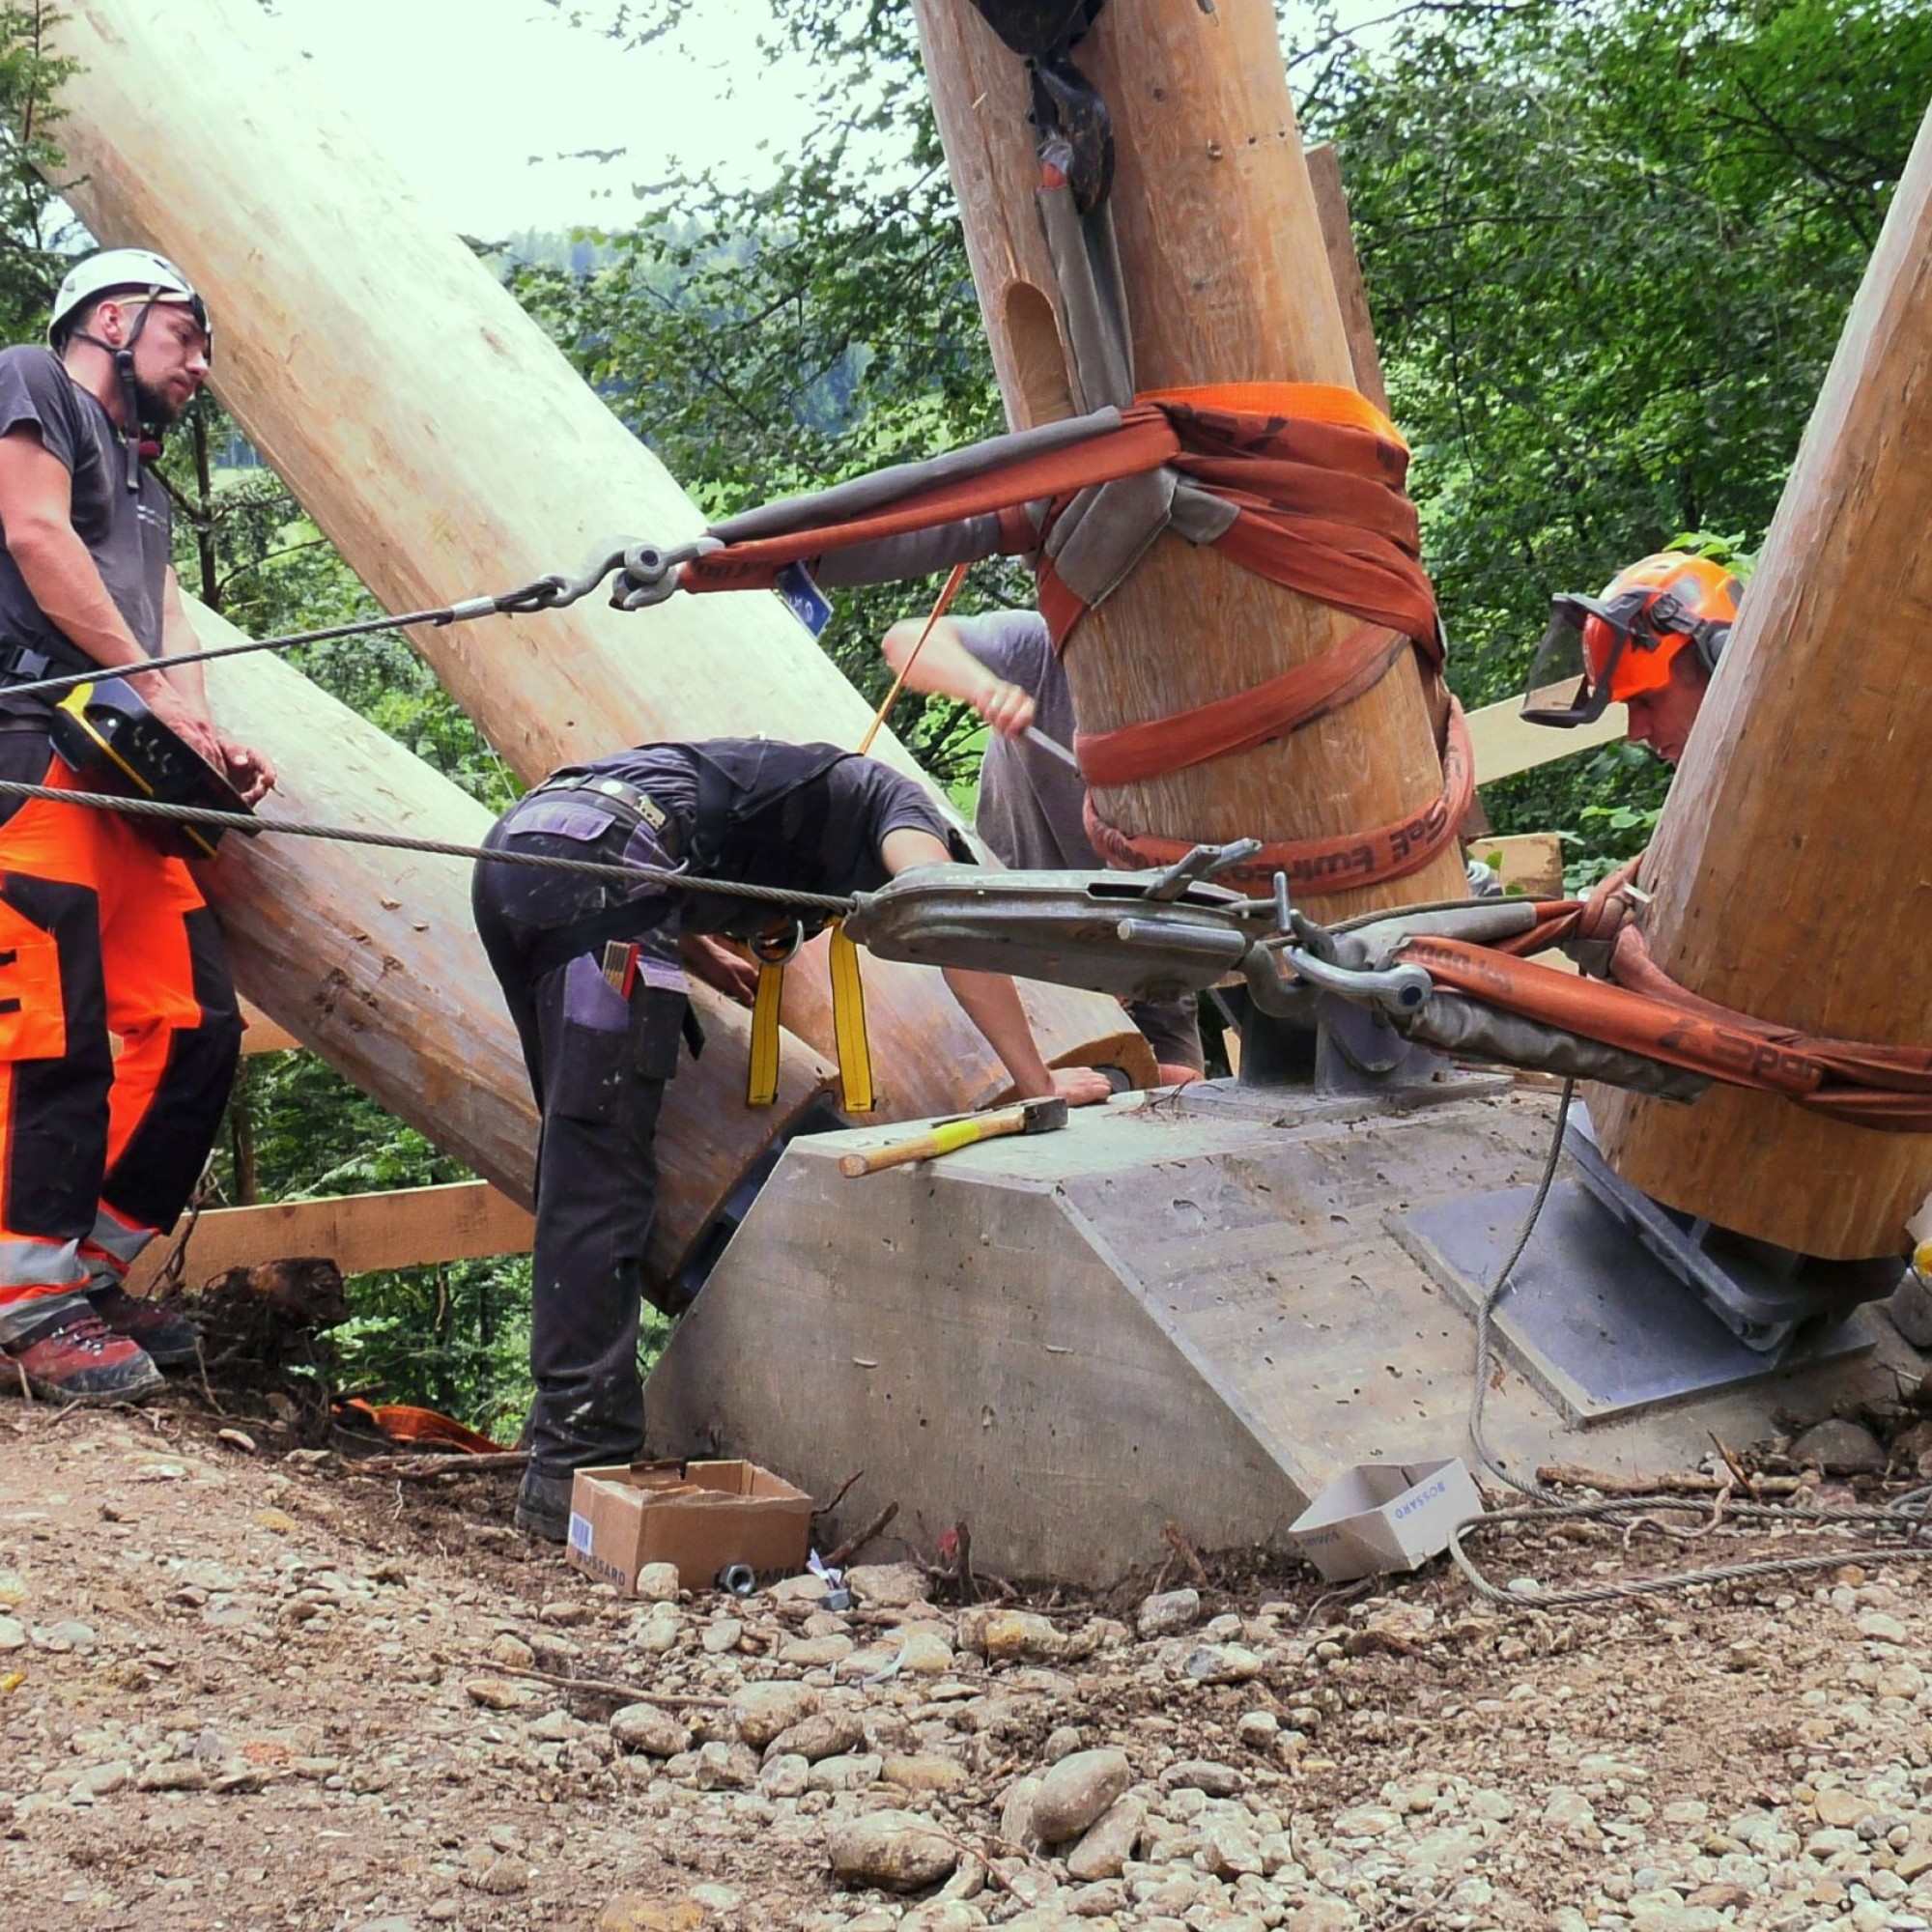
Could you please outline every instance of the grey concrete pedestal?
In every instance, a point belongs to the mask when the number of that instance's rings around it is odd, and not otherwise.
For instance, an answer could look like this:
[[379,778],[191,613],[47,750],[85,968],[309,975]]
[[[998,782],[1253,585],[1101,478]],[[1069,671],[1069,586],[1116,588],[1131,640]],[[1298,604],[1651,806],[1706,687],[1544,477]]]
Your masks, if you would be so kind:
[[[1103,1584],[1160,1556],[1169,1520],[1198,1548],[1285,1547],[1285,1527],[1320,1486],[1351,1463],[1463,1454],[1474,1340],[1466,1303],[1396,1231],[1413,1209],[1533,1181],[1554,1127],[1551,1096],[1468,1081],[1410,1112],[1298,1094],[1274,1100],[1221,1087],[1078,1111],[1062,1133],[990,1143],[933,1163],[854,1179],[839,1175],[837,1156],[904,1130],[864,1129],[794,1141],[651,1378],[646,1401],[653,1454],[748,1454],[825,1498],[865,1470],[838,1515],[848,1528],[896,1499],[895,1534],[925,1557],[953,1521],[968,1520],[979,1564],[1003,1575]],[[1560,1460],[1633,1472],[1690,1464],[1709,1449],[1709,1430],[1739,1446],[1775,1433],[1780,1407],[1823,1414],[1836,1399],[1896,1387],[1882,1357],[1917,1358],[1881,1321],[1883,1347],[1861,1357],[1583,1428],[1508,1363],[1489,1405],[1492,1443],[1514,1466]]]

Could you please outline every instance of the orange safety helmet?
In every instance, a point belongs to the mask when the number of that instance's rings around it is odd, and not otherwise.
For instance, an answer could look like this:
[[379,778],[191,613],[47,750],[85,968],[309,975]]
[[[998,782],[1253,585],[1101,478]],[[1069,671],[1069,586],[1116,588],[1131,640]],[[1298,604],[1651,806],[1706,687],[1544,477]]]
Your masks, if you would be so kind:
[[[1550,623],[1533,662],[1520,715],[1530,722],[1567,727],[1596,721],[1611,701],[1624,702],[1668,685],[1676,657],[1690,646],[1707,673],[1714,669],[1736,620],[1743,586],[1735,576],[1711,559],[1679,552],[1663,552],[1643,558],[1615,577],[1597,599],[1564,593],[1552,599]],[[1577,682],[1566,697],[1562,691],[1574,677]]]

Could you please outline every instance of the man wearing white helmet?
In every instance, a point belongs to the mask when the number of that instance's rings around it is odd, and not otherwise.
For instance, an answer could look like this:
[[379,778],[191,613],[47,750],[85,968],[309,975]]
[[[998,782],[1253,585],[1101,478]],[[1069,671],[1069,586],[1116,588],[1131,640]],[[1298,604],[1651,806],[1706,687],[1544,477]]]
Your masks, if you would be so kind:
[[[219,1122],[240,1044],[239,1012],[214,920],[186,867],[134,819],[43,800],[0,797],[0,1357],[38,1390],[60,1400],[137,1400],[160,1385],[156,1364],[194,1359],[195,1330],[120,1288],[132,1257],[185,1207]],[[120,674],[152,713],[252,802],[274,782],[269,761],[224,733],[210,716],[199,665],[158,671],[152,661],[198,649],[169,560],[169,500],[145,461],[207,378],[213,337],[204,304],[178,269],[149,251],[122,248],[78,263],[56,295],[45,348],[0,350],[0,779],[85,789],[51,746],[52,696],[10,695],[10,688],[75,671]]]

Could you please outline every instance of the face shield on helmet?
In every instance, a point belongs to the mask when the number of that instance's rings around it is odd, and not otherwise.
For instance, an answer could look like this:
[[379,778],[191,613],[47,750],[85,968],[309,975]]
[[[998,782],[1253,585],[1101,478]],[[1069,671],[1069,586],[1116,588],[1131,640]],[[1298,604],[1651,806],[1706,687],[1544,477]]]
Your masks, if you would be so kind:
[[1552,599],[1549,624],[1533,660],[1520,714],[1528,722],[1567,728],[1596,722],[1611,702],[1628,702],[1668,686],[1679,652],[1692,646],[1705,669],[1713,668],[1737,613],[1739,581],[1714,562],[1680,553],[1662,553],[1620,573],[1597,599],[1565,593]]

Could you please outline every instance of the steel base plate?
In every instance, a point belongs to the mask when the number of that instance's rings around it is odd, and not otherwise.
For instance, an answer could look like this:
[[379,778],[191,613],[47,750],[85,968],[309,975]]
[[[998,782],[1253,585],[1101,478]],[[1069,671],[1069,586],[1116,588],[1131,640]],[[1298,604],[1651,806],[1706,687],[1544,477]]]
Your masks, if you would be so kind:
[[[1876,1338],[1857,1312],[1812,1335],[1799,1334],[1776,1360],[1744,1345],[1683,1282],[1670,1273],[1577,1182],[1562,1179],[1553,1188],[1492,1326],[1498,1349],[1577,1425],[1606,1421],[1868,1350]],[[1396,1238],[1474,1314],[1519,1235],[1536,1189],[1523,1186],[1418,1209],[1390,1222]]]

